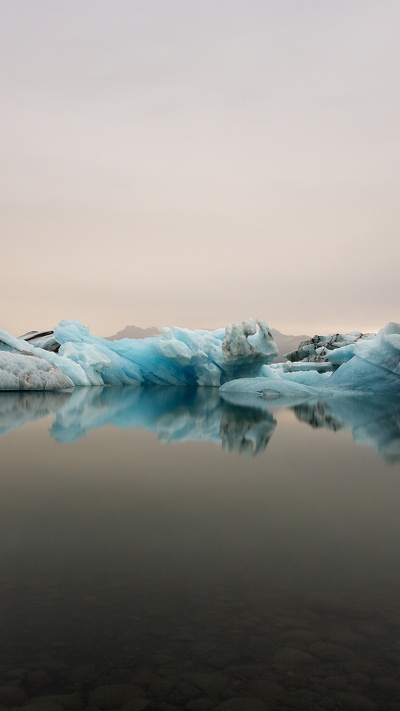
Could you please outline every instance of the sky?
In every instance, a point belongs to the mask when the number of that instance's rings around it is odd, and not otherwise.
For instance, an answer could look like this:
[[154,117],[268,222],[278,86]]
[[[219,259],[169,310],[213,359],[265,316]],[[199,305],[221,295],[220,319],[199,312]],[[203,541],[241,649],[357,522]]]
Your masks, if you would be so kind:
[[0,327],[14,334],[52,328],[63,318],[80,320],[96,335],[110,335],[127,325],[214,328],[258,316],[283,333],[325,333],[354,330],[375,331],[389,321],[400,321],[400,199],[400,41],[400,2],[394,0],[71,0],[2,0],[0,7],[0,240]]

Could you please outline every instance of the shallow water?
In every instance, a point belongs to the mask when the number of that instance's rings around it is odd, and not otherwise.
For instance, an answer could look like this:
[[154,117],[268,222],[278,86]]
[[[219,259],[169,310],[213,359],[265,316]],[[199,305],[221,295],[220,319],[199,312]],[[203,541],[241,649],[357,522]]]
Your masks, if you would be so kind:
[[399,697],[400,627],[399,505],[400,501],[400,403],[365,401],[296,404],[290,409],[223,403],[215,389],[155,388],[81,388],[69,393],[0,393],[1,514],[1,599],[0,706],[28,708],[46,696],[47,711],[122,708],[126,711],[184,709],[189,711],[287,709],[397,709]]

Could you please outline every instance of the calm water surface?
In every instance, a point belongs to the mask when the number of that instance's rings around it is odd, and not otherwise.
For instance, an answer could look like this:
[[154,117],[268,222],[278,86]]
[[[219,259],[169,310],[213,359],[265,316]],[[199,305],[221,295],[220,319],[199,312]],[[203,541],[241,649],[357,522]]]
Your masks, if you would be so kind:
[[368,402],[317,403],[276,410],[222,402],[214,389],[136,388],[82,388],[70,393],[0,393],[1,514],[1,598],[0,706],[38,710],[40,704],[48,711],[123,708],[127,711],[185,709],[189,711],[287,709],[397,709],[400,696],[400,568],[399,564],[400,500],[400,403]]

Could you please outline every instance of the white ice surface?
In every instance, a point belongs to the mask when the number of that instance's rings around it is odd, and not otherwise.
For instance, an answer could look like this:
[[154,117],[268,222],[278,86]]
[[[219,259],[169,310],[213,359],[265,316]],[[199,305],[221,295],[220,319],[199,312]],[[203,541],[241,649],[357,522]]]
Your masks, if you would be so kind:
[[32,354],[28,354],[5,352],[0,352],[0,390],[51,390],[69,388],[73,386],[73,383],[59,368],[43,359]]

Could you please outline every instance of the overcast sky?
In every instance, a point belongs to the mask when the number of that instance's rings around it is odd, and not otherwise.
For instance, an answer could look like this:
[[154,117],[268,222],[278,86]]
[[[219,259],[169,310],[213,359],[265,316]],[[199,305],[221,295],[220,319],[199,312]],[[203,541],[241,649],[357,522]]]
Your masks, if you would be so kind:
[[285,333],[324,333],[340,330],[376,330],[390,320],[400,321],[400,141],[400,2],[394,0],[0,0],[0,131],[1,199],[0,326],[16,335],[28,330],[54,327],[63,317],[80,320],[98,335],[112,334],[127,324],[213,328],[257,315]]

